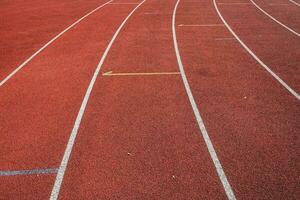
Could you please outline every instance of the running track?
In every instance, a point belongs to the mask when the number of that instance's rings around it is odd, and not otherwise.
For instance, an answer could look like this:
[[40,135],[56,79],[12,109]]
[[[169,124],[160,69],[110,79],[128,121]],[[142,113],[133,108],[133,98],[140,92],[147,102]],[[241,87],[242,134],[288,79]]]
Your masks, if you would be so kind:
[[16,0],[0,2],[1,21],[0,26],[1,43],[0,66],[0,199],[213,199],[300,199],[299,181],[300,83],[300,36],[300,8],[296,1],[282,0],[267,1],[257,0],[138,0],[46,1],[25,1]]

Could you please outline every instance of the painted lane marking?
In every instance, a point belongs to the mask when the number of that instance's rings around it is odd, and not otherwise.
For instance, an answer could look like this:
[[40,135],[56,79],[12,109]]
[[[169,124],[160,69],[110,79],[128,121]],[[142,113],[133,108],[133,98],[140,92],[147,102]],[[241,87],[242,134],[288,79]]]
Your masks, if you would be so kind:
[[0,176],[11,176],[22,175],[26,175],[43,174],[55,174],[59,171],[58,170],[57,168],[49,168],[45,169],[40,169],[24,170],[7,171],[0,171]]
[[178,46],[175,24],[176,24],[176,14],[178,6],[180,2],[180,0],[178,0],[173,11],[172,24],[173,39],[176,56],[181,75],[184,85],[186,91],[191,105],[198,124],[201,133],[206,145],[217,172],[217,173],[225,191],[227,196],[229,200],[234,200],[236,199],[233,191],[228,181],[222,166],[219,160],[215,150],[209,136],[195,101],[188,81],[185,72],[183,64],[181,58]]
[[128,2],[129,3],[123,2],[118,2],[120,3],[116,2],[115,3],[113,2],[109,4],[116,5],[136,5],[140,3],[136,3]]
[[270,3],[267,5],[274,6],[288,6],[291,4],[281,3]]
[[113,1],[114,0],[111,0],[99,6],[85,15],[81,18],[79,19],[71,25],[57,35],[49,41],[42,47],[32,55],[20,65],[12,72],[5,78],[0,82],[0,87],[2,86],[11,78],[19,71],[28,63],[34,58],[41,52],[45,49],[56,40],[65,33],[72,28],[82,21],[84,19],[92,14],[101,8]]
[[181,27],[185,27],[183,26],[190,27],[216,27],[221,26],[222,27],[225,25],[223,24],[180,24],[177,26]]
[[292,29],[287,26],[276,19],[260,7],[252,0],[250,0],[254,6],[262,12],[271,19],[286,29],[297,36],[300,37],[300,33],[299,33]]
[[144,15],[170,15],[173,13],[169,13],[167,12],[168,13],[156,12],[145,12]]
[[145,12],[144,15],[160,15],[162,13],[156,12]]
[[51,193],[50,200],[54,200],[58,199],[58,197],[64,176],[69,160],[75,141],[80,125],[82,119],[89,99],[91,93],[99,73],[102,66],[115,40],[124,26],[128,20],[132,15],[146,0],[144,0],[134,8],[124,20],[114,34],[112,38],[104,52],[102,56],[90,82],[83,100],[75,122],[66,147],[57,175],[55,181],[53,188]]
[[275,73],[261,60],[257,57],[255,53],[242,41],[232,29],[229,25],[225,20],[222,15],[217,5],[216,0],[213,0],[214,6],[216,11],[220,18],[223,22],[227,28],[231,33],[238,41],[241,45],[256,61],[267,71],[284,87],[293,95],[299,100],[300,100],[300,95],[295,91],[287,84]]
[[298,6],[300,6],[300,4],[292,0],[289,0],[289,1]]
[[109,71],[104,73],[101,75],[106,76],[145,76],[166,75],[177,75],[181,73],[179,72],[145,72],[129,73],[113,73],[113,71]]
[[251,5],[251,3],[239,2],[241,3],[237,2],[230,2],[226,3],[218,3],[218,5]]
[[225,38],[216,38],[214,39],[218,41],[225,40],[234,40],[236,39],[232,37],[229,37]]

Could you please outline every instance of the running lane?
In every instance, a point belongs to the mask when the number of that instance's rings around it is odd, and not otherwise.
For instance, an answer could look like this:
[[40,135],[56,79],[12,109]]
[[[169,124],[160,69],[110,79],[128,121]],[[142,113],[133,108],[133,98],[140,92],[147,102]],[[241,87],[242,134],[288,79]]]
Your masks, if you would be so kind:
[[[179,5],[177,16],[177,32],[179,48],[191,88],[198,106],[202,112],[202,116],[229,181],[235,193],[237,199],[299,199],[300,195],[298,187],[299,179],[299,136],[300,128],[299,124],[300,108],[299,101],[292,95],[252,58],[233,37],[223,24],[217,14],[211,1],[203,1],[183,0]],[[250,27],[253,21],[249,21]],[[244,24],[239,25],[245,28]]]
[[[262,9],[274,18],[282,23],[295,31],[300,34],[300,25],[299,21],[300,15],[300,7],[292,3],[287,0],[274,0],[270,1],[258,0],[251,0],[256,4]],[[261,15],[267,17],[262,11]]]
[[[0,88],[0,130],[1,134],[0,147],[0,171],[15,170],[28,170],[37,169],[58,168],[64,150],[68,135],[71,130],[85,92],[87,86],[100,56],[114,33],[121,22],[130,11],[134,5],[123,6],[112,4],[108,4],[100,10],[95,13],[76,27],[65,34],[50,46],[31,62],[12,79]],[[44,199],[49,197],[54,180],[55,174],[34,175],[0,176],[0,192],[2,198],[9,199]]]
[[226,199],[225,193],[203,140],[199,133],[199,129],[187,97],[181,78],[179,74],[151,75],[136,74],[131,76],[122,73],[178,72],[178,66],[173,45],[172,32],[172,14],[176,1],[172,0],[165,1],[153,0],[144,3],[130,18],[115,41],[102,68],[101,73],[95,84],[86,108],[66,171],[59,196],[62,199]]
[[106,1],[102,0],[88,0],[90,1],[80,0],[75,1],[73,0],[51,1],[43,0],[11,0],[9,1],[0,1],[0,14],[1,12],[0,23],[0,81],[2,80],[18,66],[50,40],[77,20]]
[[300,53],[299,49],[300,45],[300,37],[297,36],[288,31],[266,16],[248,1],[243,0],[237,1],[241,3],[233,3],[229,0],[216,0],[217,7],[218,7],[221,14],[232,29],[238,36],[253,52],[259,58],[268,66],[285,82],[296,92],[300,94],[300,69],[299,65],[300,61]]

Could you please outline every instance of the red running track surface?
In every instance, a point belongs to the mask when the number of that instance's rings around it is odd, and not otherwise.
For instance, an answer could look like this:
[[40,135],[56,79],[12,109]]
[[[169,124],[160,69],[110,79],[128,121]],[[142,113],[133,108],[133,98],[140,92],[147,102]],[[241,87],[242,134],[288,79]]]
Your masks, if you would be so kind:
[[[172,16],[177,0],[147,0],[130,17],[113,43],[96,81],[86,108],[64,177],[59,195],[59,199],[227,199],[226,194],[199,129],[180,74],[159,75],[103,76],[104,72],[121,73],[144,73],[179,72],[172,36]],[[212,1],[180,0],[175,23],[179,50],[193,95],[222,166],[237,199],[299,199],[299,124],[300,108],[299,101],[280,84],[249,55],[225,27],[217,14]],[[115,0],[88,17],[57,39],[0,88],[0,174],[4,171],[59,168],[79,109],[94,71],[109,42],[122,22],[141,0]],[[1,80],[49,40],[88,12],[106,2],[101,0],[85,1],[14,1],[0,2],[0,11],[3,18],[0,23],[1,49],[0,60]],[[248,1],[217,0],[218,3],[244,2],[249,4],[218,4],[219,9],[230,26],[252,51],[294,89],[299,93],[299,57],[300,39],[269,19]],[[57,174],[35,174],[33,175],[0,176],[0,199],[49,199]],[[295,19],[299,16],[298,7],[279,5],[284,0],[277,0],[278,5],[270,7],[265,1],[254,1],[283,23],[299,31],[299,25]],[[216,24],[219,26],[201,26]]]
[[26,1],[20,0],[14,0],[10,1],[4,1],[0,2],[1,23],[0,24],[0,34],[1,38],[0,43],[1,48],[0,51],[0,80],[2,80],[29,57],[38,50],[50,40],[84,15],[105,2],[104,0],[91,0],[87,1],[83,0],[65,0],[61,1],[33,0]]

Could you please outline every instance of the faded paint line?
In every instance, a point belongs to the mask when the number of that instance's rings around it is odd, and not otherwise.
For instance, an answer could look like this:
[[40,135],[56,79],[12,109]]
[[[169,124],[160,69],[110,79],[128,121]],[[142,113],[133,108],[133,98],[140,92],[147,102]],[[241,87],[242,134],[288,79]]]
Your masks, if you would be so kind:
[[58,168],[48,168],[46,169],[40,169],[24,170],[20,170],[8,171],[10,170],[6,171],[0,171],[0,176],[8,176],[25,175],[42,174],[56,174],[58,172]]
[[177,26],[184,27],[182,26],[193,27],[211,27],[222,26],[223,28],[224,24],[180,24]]
[[227,3],[218,3],[218,5],[251,5],[251,3],[248,3],[244,2],[246,3],[240,2],[229,2]]

